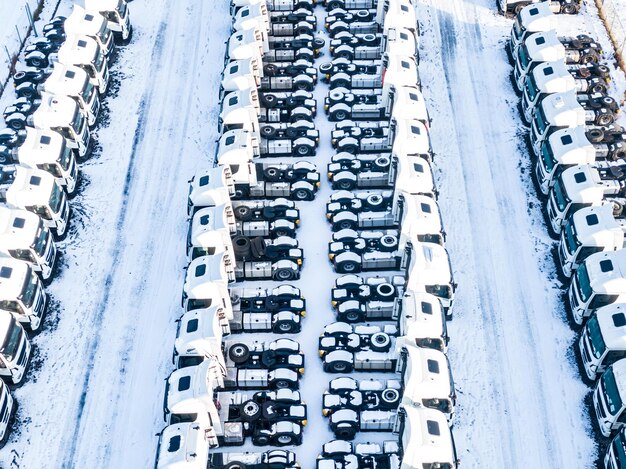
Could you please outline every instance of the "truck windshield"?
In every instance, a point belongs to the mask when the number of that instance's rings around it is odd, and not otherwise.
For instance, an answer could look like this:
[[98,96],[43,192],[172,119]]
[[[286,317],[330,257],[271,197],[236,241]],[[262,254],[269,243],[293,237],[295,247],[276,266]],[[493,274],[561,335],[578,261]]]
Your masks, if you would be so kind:
[[553,191],[558,208],[560,212],[565,212],[568,206],[570,201],[563,189],[562,183],[562,179],[560,177],[556,182],[553,187]]
[[572,255],[575,254],[578,248],[581,244],[576,235],[572,218],[570,217],[566,223],[564,229],[564,235],[566,243],[566,248],[568,253]]
[[70,166],[71,156],[71,149],[65,144],[64,143],[63,148],[63,149],[60,155],[59,162],[60,166],[66,171],[68,170]]
[[541,148],[541,155],[544,166],[547,174],[550,174],[557,162],[554,158],[552,149],[547,140],[542,143]]
[[71,124],[71,125],[73,129],[76,134],[76,138],[80,138],[80,131],[82,124],[84,118],[83,117],[79,110],[78,106],[76,106],[73,118]]
[[528,65],[530,61],[528,50],[526,45],[524,42],[518,49],[518,61],[520,65],[520,67],[522,71],[526,70]]
[[125,1],[119,1],[118,4],[119,17],[124,18],[126,15],[127,5]]
[[595,358],[601,358],[604,353],[606,349],[606,345],[603,339],[598,320],[595,315],[589,319],[586,326],[590,343],[591,345],[592,352]]
[[47,244],[48,231],[43,229],[43,224],[40,220],[39,229],[38,227],[36,238],[31,246],[38,256],[43,257],[45,253],[46,244]]
[[98,72],[99,73],[101,73],[103,69],[104,61],[104,55],[100,47],[98,47],[97,50],[95,59],[93,64]]
[[586,263],[582,263],[576,271],[577,286],[578,292],[582,301],[586,303],[589,299],[593,292],[591,288],[590,281],[587,268]]
[[61,190],[59,188],[58,184],[53,184],[49,202],[50,207],[53,213],[57,214],[60,211],[63,199]]
[[23,304],[28,308],[29,308],[33,305],[37,288],[36,277],[33,275],[29,275],[25,280],[23,291],[20,297]]
[[544,113],[543,106],[539,106],[535,111],[533,119],[535,123],[536,127],[538,131],[538,137],[544,134],[549,126],[550,125]]
[[86,85],[85,85],[81,94],[81,96],[84,102],[88,104],[90,103],[92,98],[92,94],[94,93],[94,87],[92,83],[87,79]]
[[0,353],[5,356],[6,360],[10,362],[14,359],[17,353],[20,344],[22,340],[22,328],[18,326],[14,318],[11,318],[7,334],[1,349],[0,348]]
[[536,98],[540,91],[538,88],[535,78],[534,73],[527,74],[526,83],[526,90],[528,94],[529,102],[528,104],[535,102]]
[[612,443],[613,453],[618,463],[617,467],[622,468],[626,467],[626,442],[624,439],[624,433],[620,432],[614,439]]
[[519,39],[522,35],[523,33],[521,28],[520,23],[519,17],[516,17],[513,25],[513,29],[515,37]]
[[622,409],[623,405],[622,399],[621,399],[613,371],[613,367],[609,367],[602,376],[600,382],[601,388],[606,398],[609,412],[611,416],[616,416],[618,412]]

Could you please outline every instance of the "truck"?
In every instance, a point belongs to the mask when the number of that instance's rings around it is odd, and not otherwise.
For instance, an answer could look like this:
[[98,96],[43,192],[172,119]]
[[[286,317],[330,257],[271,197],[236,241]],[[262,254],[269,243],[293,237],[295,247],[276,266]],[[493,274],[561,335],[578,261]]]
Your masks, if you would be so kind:
[[0,444],[3,444],[7,439],[9,432],[9,423],[17,407],[17,403],[12,396],[8,387],[3,381],[0,381]]
[[[97,42],[89,36],[70,35],[57,52],[47,52],[35,50],[25,55],[24,61],[27,66],[35,68],[17,71],[14,75],[14,82],[18,85],[28,79],[36,82],[45,80],[52,71],[54,62],[79,67],[87,73],[92,84],[96,87],[101,95],[108,89],[109,73],[107,58]],[[32,74],[37,69],[42,69],[40,74]]]
[[[63,28],[66,35],[83,35],[91,37],[97,41],[99,45],[108,57],[115,48],[115,44],[112,32],[108,25],[107,19],[99,13],[92,11],[87,11],[78,4],[74,4],[72,13],[63,21]],[[102,1],[98,0],[98,4],[103,5]]]
[[603,469],[618,469],[622,466],[624,461],[626,461],[626,429],[622,428],[612,440],[606,450],[603,460]]
[[430,120],[422,93],[417,86],[395,86],[385,83],[382,89],[344,90],[338,88],[331,90],[325,99],[324,108],[331,121],[342,121],[347,119],[356,120],[383,120],[388,119],[393,115],[399,117],[400,109],[404,119],[415,118],[428,126]]
[[[419,27],[414,7],[410,0],[393,0],[377,2],[375,6],[371,7],[365,7],[347,8],[338,4],[344,0],[334,0],[338,5],[332,5],[333,1],[328,3],[329,16],[325,18],[325,27],[331,37],[335,37],[338,33],[347,32],[355,34],[373,34],[383,32],[391,27],[412,29],[419,35]],[[363,16],[356,15],[355,21],[349,21],[342,13],[346,10],[368,10],[374,9],[373,18],[363,18]]]
[[59,63],[55,63],[51,74],[43,83],[39,84],[31,82],[25,82],[16,87],[16,92],[19,97],[25,97],[30,99],[34,99],[38,97],[42,91],[55,95],[68,96],[75,100],[78,104],[82,113],[87,120],[89,126],[94,126],[100,107],[100,102],[97,89],[91,81],[89,76],[86,71],[79,67],[72,65],[63,65]]
[[[583,95],[578,98],[581,103],[589,102],[593,109],[599,109],[605,107],[609,108],[613,113],[617,112],[618,107],[614,99],[605,95],[608,87],[609,69],[604,65],[586,65],[579,68],[568,68],[562,59],[552,62],[539,63],[526,77],[521,104],[526,122],[531,122],[532,116],[539,103],[543,101],[549,94],[573,92],[578,95]],[[614,121],[608,118],[610,114],[606,112],[607,116],[598,119],[598,125],[608,125]],[[590,100],[589,95],[605,99]]]
[[333,440],[322,445],[322,453],[317,457],[316,464],[316,469],[335,469],[338,467],[350,467],[357,469],[385,467],[392,468],[401,468],[398,441],[388,440],[378,443],[360,443],[354,444],[345,440]]
[[335,192],[327,206],[327,217],[331,225],[332,232],[345,229],[372,228],[399,228],[405,222],[407,215],[411,215],[408,222],[417,230],[419,241],[433,242],[443,245],[445,240],[445,236],[437,203],[433,198],[419,194],[408,194],[402,191],[396,191],[391,196],[389,191],[385,193],[376,193],[372,191],[363,193]]
[[625,401],[626,391],[626,359],[621,359],[610,365],[607,368],[598,381],[593,392],[593,405],[597,422],[601,433],[605,437],[609,437],[615,432],[619,431],[625,426],[624,422],[625,418],[624,412],[626,409]]
[[11,383],[16,385],[21,383],[25,375],[26,370],[31,357],[31,345],[24,329],[11,313],[4,311],[0,311],[0,345],[0,377]]
[[[308,125],[298,129],[289,130],[289,125],[285,125],[280,129],[276,129],[270,126],[264,126],[261,131],[265,138],[260,138],[258,133],[251,130],[241,129],[235,129],[224,132],[220,138],[217,148],[216,157],[218,163],[223,164],[241,163],[243,161],[250,161],[254,157],[282,157],[286,156],[303,157],[314,156],[319,140],[319,131],[311,127],[312,123],[305,121]],[[241,178],[243,174],[236,175],[239,171],[233,171],[233,177]],[[250,180],[250,176],[244,176],[246,180]]]
[[[301,442],[303,428],[306,424],[306,405],[302,404],[300,392],[287,389],[282,389],[275,391],[259,391],[251,393],[236,391],[219,391],[223,383],[219,375],[214,376],[204,363],[196,366],[175,370],[167,380],[165,393],[164,412],[167,421],[171,424],[186,422],[193,422],[200,418],[208,417],[213,426],[212,440],[217,440],[217,446],[243,445],[247,437],[251,437],[253,444],[263,446],[271,444],[278,446],[284,446]],[[295,423],[297,430],[287,442],[287,437],[277,438],[267,438],[278,427],[290,426]]]
[[582,208],[601,205],[604,200],[611,200],[624,197],[624,184],[626,180],[624,173],[626,166],[626,160],[618,160],[614,162],[597,162],[590,165],[579,165],[570,167],[564,170],[555,181],[546,204],[546,210],[553,233],[557,234],[561,232],[564,221],[570,214]]
[[266,5],[258,3],[244,6],[237,10],[232,19],[234,31],[242,31],[256,28],[260,30],[267,36],[296,36],[302,34],[311,34],[315,32],[317,24],[317,20],[310,9],[304,8],[290,11],[272,12],[268,12]]
[[507,50],[512,61],[517,57],[517,50],[524,42],[528,36],[534,33],[555,30],[557,27],[557,17],[552,11],[548,3],[544,2],[540,2],[526,7],[522,7],[520,12],[515,17]]
[[358,381],[349,377],[336,378],[329,383],[329,389],[323,394],[322,413],[329,418],[329,425],[336,437],[346,441],[354,439],[358,431],[393,431],[396,426],[399,406],[432,408],[444,413],[450,423],[453,417],[456,395],[447,357],[441,352],[411,346],[406,348],[407,355],[404,359],[405,367],[402,373],[402,379],[363,379]]
[[[530,134],[530,140],[534,154],[539,157],[542,142],[558,129],[571,128],[587,124],[606,125],[613,123],[615,116],[613,110],[615,102],[610,96],[600,97],[585,95],[578,95],[573,91],[563,93],[557,93],[546,96],[535,109],[532,119]],[[581,96],[586,96],[590,98],[587,103],[581,104]]]
[[596,312],[592,314],[584,325],[578,341],[578,351],[588,380],[594,380],[606,370],[608,366],[626,357],[626,305],[619,303],[614,303],[603,307],[598,308]]
[[312,11],[315,5],[314,0],[231,0],[230,9],[231,16],[234,16],[239,9],[248,5],[264,4],[270,12],[284,11],[288,12],[303,8]]
[[13,258],[1,257],[0,262],[0,310],[8,312],[14,316],[16,320],[32,331],[39,330],[46,309],[47,297],[41,282],[31,266],[26,262]]
[[76,101],[69,96],[55,95],[45,92],[41,94],[40,102],[31,114],[20,112],[14,112],[5,116],[5,121],[9,127],[15,130],[20,130],[30,126],[39,129],[58,131],[66,140],[67,146],[71,149],[75,149],[80,157],[84,157],[87,153],[90,137],[88,124]]
[[519,14],[526,6],[531,5],[545,3],[553,13],[572,14],[577,14],[580,9],[580,0],[498,0],[499,11],[504,14]]
[[262,71],[262,67],[257,59],[248,58],[241,60],[233,60],[225,66],[221,83],[221,96],[228,92],[237,90],[256,89],[260,92],[264,92],[279,91],[286,92],[301,90],[310,92],[314,89],[316,82],[316,77],[307,73],[306,69],[296,68],[290,69],[286,67],[277,67],[275,74],[268,76],[261,75]]
[[301,466],[296,462],[296,456],[294,452],[280,449],[274,449],[263,452],[232,452],[222,453],[213,451],[209,456],[209,467],[213,469],[236,469],[237,467],[249,469],[297,469]]
[[598,206],[583,207],[569,215],[563,225],[558,250],[560,267],[565,277],[570,277],[582,261],[591,254],[598,252],[615,251],[624,248],[624,233],[626,229],[626,216],[624,209],[626,199],[613,199]]
[[384,54],[395,55],[412,56],[419,62],[418,42],[415,29],[399,28],[390,28],[380,33],[355,34],[345,31],[337,33],[330,42],[329,47],[331,57],[349,60],[380,60]]
[[616,251],[595,253],[586,258],[580,265],[573,276],[568,289],[568,301],[570,310],[576,324],[581,325],[583,321],[601,307],[616,303],[623,303],[626,298],[626,249]]
[[514,80],[519,91],[523,91],[526,77],[539,63],[561,61],[567,64],[597,64],[602,54],[602,48],[595,40],[586,35],[579,35],[575,37],[559,37],[554,29],[549,31],[534,33],[528,36],[518,48],[515,59]]
[[[362,63],[354,63],[355,67],[346,67],[339,65],[337,73],[330,74],[328,80],[331,89],[338,88],[343,88],[347,90],[358,89],[367,89],[382,88],[384,83],[392,84],[396,86],[420,86],[420,79],[416,59],[410,56],[401,56],[384,54],[382,62],[364,64]],[[333,70],[338,60],[341,65],[345,59],[336,59],[333,65]],[[372,65],[374,67],[375,73],[370,72]]]
[[56,247],[51,234],[41,218],[30,211],[19,209],[13,209],[2,206],[0,210],[0,238],[2,242],[0,246],[0,258],[14,258],[25,262],[45,280],[50,279],[56,260]]
[[542,193],[547,195],[554,182],[564,169],[575,165],[590,164],[599,161],[626,159],[626,133],[622,128],[615,126],[588,129],[584,126],[580,126],[558,130],[553,133],[542,143],[535,167],[535,173],[536,179]]
[[344,121],[337,124],[335,130],[331,131],[331,145],[338,151],[352,154],[371,153],[381,153],[394,152],[401,154],[412,155],[416,153],[421,156],[425,156],[428,160],[432,160],[432,152],[429,135],[423,123],[415,119],[399,119],[393,118],[388,122],[368,122],[357,125],[350,121]]
[[65,138],[57,132],[46,129],[37,129],[30,127],[25,128],[26,137],[21,145],[13,149],[0,144],[0,164],[18,164],[27,168],[46,171],[55,177],[56,181],[65,191],[69,195],[73,195],[77,187],[78,167],[74,153],[69,147]]
[[69,222],[70,210],[66,195],[50,173],[37,169],[31,169],[19,166],[5,166],[0,171],[0,202],[4,202],[9,208],[27,210],[39,216],[42,220],[44,225],[53,231],[56,236],[60,238],[64,235]]
[[88,12],[97,12],[107,20],[107,27],[112,32],[115,39],[118,44],[125,44],[129,43],[132,37],[133,28],[130,19],[130,11],[126,0],[85,0],[85,7]]

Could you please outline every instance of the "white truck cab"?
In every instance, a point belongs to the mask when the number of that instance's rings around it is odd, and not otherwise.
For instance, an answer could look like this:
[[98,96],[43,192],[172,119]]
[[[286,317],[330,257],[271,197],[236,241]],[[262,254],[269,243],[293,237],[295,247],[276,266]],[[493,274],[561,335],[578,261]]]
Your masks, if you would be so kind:
[[[189,310],[213,306],[211,299],[216,297],[215,291],[224,292],[224,287],[218,287],[219,284],[227,284],[234,281],[234,276],[228,271],[221,258],[223,253],[216,252],[215,255],[206,255],[193,259],[189,264],[183,289],[183,302],[185,310]],[[228,245],[232,248],[232,243],[228,240]],[[216,236],[223,236],[223,233],[217,233]],[[227,299],[229,296],[227,294],[223,297]]]
[[626,426],[626,359],[622,359],[609,366],[599,379],[595,387],[593,394],[593,400],[597,421],[601,432],[603,436],[608,437],[614,432]]
[[56,95],[44,92],[41,96],[41,103],[38,109],[29,118],[29,124],[39,129],[48,129],[56,131],[62,135],[71,149],[76,149],[80,157],[85,156],[89,145],[90,137],[87,121],[83,115],[77,102],[68,96]]
[[12,258],[22,261],[27,262],[34,271],[40,273],[43,279],[50,278],[56,259],[56,247],[51,234],[40,217],[30,211],[19,209],[12,209],[5,207],[0,207],[0,258]]
[[20,166],[5,167],[3,171],[3,183],[0,187],[0,200],[6,203],[11,208],[27,210],[41,217],[45,226],[53,230],[58,237],[62,237],[68,225],[70,210],[66,195],[57,182],[54,176],[47,172],[37,169],[31,169]]
[[269,33],[271,21],[267,6],[265,3],[255,3],[257,4],[246,5],[240,8],[233,16],[233,31],[243,31],[257,28],[266,34]]
[[442,412],[433,409],[413,407],[400,407],[400,422],[399,435],[403,455],[400,469],[422,469],[426,467],[438,467],[444,469],[456,469],[459,465],[452,433],[445,416]]
[[626,466],[626,429],[623,427],[613,439],[607,449],[603,461],[604,464],[603,469],[619,469]]
[[208,416],[201,416],[197,421],[180,423],[169,425],[163,429],[159,437],[155,469],[206,469],[208,461],[210,424]]
[[432,294],[407,290],[400,300],[400,317],[398,321],[398,331],[401,336],[410,337],[414,345],[423,348],[429,348],[446,353],[449,340],[447,331],[446,320],[440,300]]
[[74,4],[73,11],[67,18],[64,23],[64,30],[67,35],[73,34],[78,35],[83,35],[93,37],[98,43],[108,57],[114,49],[115,45],[112,32],[109,28],[107,19],[98,12],[94,11],[87,11],[78,4]]
[[600,308],[591,316],[585,324],[579,339],[578,346],[584,369],[587,376],[590,380],[595,380],[610,365],[626,357],[626,305],[619,303],[615,303]]
[[88,75],[93,85],[97,87],[100,94],[104,94],[108,88],[109,76],[109,70],[106,56],[96,40],[91,37],[82,35],[72,35],[67,38],[57,53],[58,61],[63,64],[76,66],[82,68]]
[[[234,61],[245,60],[254,60],[261,63],[264,56],[269,50],[269,44],[267,40],[267,35],[257,28],[252,28],[246,30],[234,31],[227,42],[225,57],[225,67]],[[262,66],[259,71],[262,77]]]
[[58,184],[62,186],[69,195],[73,194],[77,187],[78,167],[74,153],[68,145],[65,138],[57,132],[47,129],[37,129],[27,126],[25,139],[21,146],[16,149],[17,159],[22,166],[33,169],[39,169],[48,172],[54,176]]
[[12,258],[0,258],[0,310],[9,312],[21,323],[28,327],[32,332],[39,329],[46,306],[47,297],[40,280],[28,263]]
[[539,3],[530,5],[525,7],[517,14],[512,28],[509,46],[509,51],[514,59],[517,55],[517,49],[525,40],[529,35],[538,32],[542,32],[556,29],[557,23],[557,18],[552,11],[549,5],[543,1]]
[[534,33],[527,37],[521,45],[517,49],[517,55],[515,58],[514,77],[516,86],[519,91],[523,91],[526,77],[537,65],[543,62],[547,62],[564,61],[565,55],[565,47],[560,41],[555,29],[549,31]]
[[83,114],[86,118],[89,126],[94,126],[100,107],[100,102],[97,90],[91,81],[86,71],[79,67],[72,65],[64,65],[55,63],[51,74],[42,85],[43,90],[54,95],[69,96],[77,102]]
[[626,302],[626,250],[596,253],[591,255],[581,263],[572,279],[568,291],[568,298],[571,311],[575,322],[580,325],[588,317],[601,307],[615,303]]
[[190,215],[202,207],[216,206],[230,203],[230,197],[234,194],[235,190],[231,172],[229,167],[224,165],[204,170],[195,175],[189,182],[190,184],[188,198],[188,214]]
[[598,206],[584,207],[570,214],[564,223],[558,250],[561,270],[565,276],[570,277],[581,262],[591,254],[598,252],[614,251],[624,249],[624,234],[626,230],[626,220],[623,214],[625,199],[607,201]]
[[130,11],[126,0],[85,0],[85,9],[89,12],[97,12],[107,20],[107,28],[112,31],[114,35],[120,39],[120,42],[129,42],[132,36],[132,25],[130,19]]
[[420,194],[436,199],[438,191],[437,191],[431,167],[428,160],[420,155],[407,154],[406,151],[411,151],[410,148],[405,148],[403,153],[395,153],[398,159],[398,172],[395,182],[395,193]]
[[0,442],[5,442],[8,435],[9,428],[9,422],[15,410],[16,403],[8,387],[4,382],[0,380]]
[[23,379],[31,354],[31,346],[26,333],[24,329],[11,313],[0,311],[0,377],[5,379],[14,384],[19,384]]
[[[180,318],[174,350],[174,361],[178,369],[199,364],[207,357],[212,357],[223,366],[225,366],[225,359],[222,352],[222,338],[228,329],[228,313],[229,307],[217,303],[209,307],[189,310]],[[221,286],[217,284],[213,286],[217,291]],[[227,296],[225,301],[229,301]]]

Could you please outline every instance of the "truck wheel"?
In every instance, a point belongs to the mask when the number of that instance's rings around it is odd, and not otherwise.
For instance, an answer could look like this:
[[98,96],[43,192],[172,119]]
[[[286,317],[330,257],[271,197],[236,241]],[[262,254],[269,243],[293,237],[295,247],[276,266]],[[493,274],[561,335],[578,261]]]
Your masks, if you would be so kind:
[[253,217],[253,213],[252,211],[249,207],[245,206],[239,206],[234,209],[234,212],[235,218],[241,221],[248,221],[252,219]]
[[375,159],[373,164],[375,168],[379,170],[383,170],[387,169],[390,165],[391,163],[390,158],[386,156],[380,156]]
[[277,132],[277,129],[271,126],[261,126],[261,135],[266,138],[271,138],[275,136]]
[[323,48],[325,44],[325,40],[322,38],[317,37],[313,39],[312,44],[315,49],[319,49]]
[[392,235],[385,235],[380,238],[380,247],[381,251],[391,252],[391,251],[395,250],[398,244],[398,240],[396,236]]
[[601,129],[591,129],[585,133],[587,137],[591,143],[600,143],[604,138],[604,131]]
[[342,109],[340,110],[333,111],[330,116],[330,119],[334,121],[341,121],[346,119],[349,117],[347,111],[346,111]]
[[290,138],[296,138],[301,133],[301,129],[295,127],[289,126],[291,127],[287,127],[285,131],[285,135]]
[[381,400],[383,405],[388,408],[393,408],[397,406],[400,399],[400,394],[398,390],[392,388],[388,388],[383,390],[381,394]]
[[348,311],[343,313],[339,319],[348,323],[354,323],[363,321],[363,315],[361,311],[357,310],[350,310]]
[[337,231],[347,229],[355,229],[357,228],[356,223],[352,220],[343,220],[333,225],[333,231]]
[[616,110],[620,108],[619,107],[616,102],[613,98],[609,96],[606,96],[601,99],[602,104],[612,110]]
[[294,321],[283,321],[279,321],[274,325],[273,330],[274,333],[283,333],[283,334],[300,332],[299,331],[298,323],[297,325]]
[[340,423],[335,427],[334,432],[337,438],[344,440],[354,440],[356,433],[356,429],[354,425],[349,423]]
[[374,209],[380,208],[383,205],[384,199],[381,194],[371,194],[366,197],[365,202],[368,207]]
[[340,190],[351,190],[355,188],[355,181],[347,179],[345,179],[334,183],[333,186]]
[[280,237],[284,236],[291,237],[295,237],[295,231],[292,229],[287,227],[283,227],[281,228],[277,228],[273,230],[273,235],[276,237]]
[[328,73],[329,72],[333,69],[333,64],[329,62],[328,62],[321,64],[319,67],[319,71],[324,74]]
[[262,94],[260,100],[264,107],[271,108],[275,107],[277,102],[277,98],[275,95],[271,94]]
[[290,269],[286,268],[281,268],[283,269],[278,269],[274,274],[273,279],[276,281],[288,281],[295,280],[296,278],[296,273],[294,272]]
[[261,407],[255,401],[250,400],[242,403],[240,407],[241,419],[250,422],[257,420],[261,414]]
[[299,144],[301,145],[296,145],[294,149],[297,156],[303,157],[312,155],[313,154],[314,148],[308,145],[307,145]]
[[358,149],[357,145],[353,144],[347,144],[342,146],[338,149],[341,151],[347,152],[352,154],[356,154],[358,150]]
[[332,82],[333,89],[334,88],[350,88],[350,83],[348,80],[342,79],[338,79]]
[[263,68],[265,74],[269,76],[274,76],[276,73],[278,69],[278,68],[275,64],[269,63],[270,64],[265,64]]
[[592,51],[581,56],[580,63],[584,64],[588,64],[597,63],[599,59],[598,55]]
[[250,354],[248,346],[242,343],[236,343],[229,348],[228,355],[231,360],[236,364],[240,364],[245,363],[248,359]]
[[619,148],[614,150],[612,157],[615,160],[623,158],[626,158],[626,148]]
[[338,59],[339,58],[352,61],[353,59],[354,54],[349,50],[341,50],[335,55]]
[[361,39],[364,45],[368,45],[369,46],[374,45],[377,39],[375,34],[366,34],[362,36]]
[[264,169],[263,173],[265,177],[268,181],[276,181],[280,180],[281,172],[278,168],[271,166]]
[[595,66],[595,71],[603,78],[609,78],[610,76],[610,69],[605,65],[600,64]]
[[269,436],[265,435],[257,435],[252,438],[253,445],[258,446],[266,446],[270,444],[270,440]]
[[304,188],[300,188],[296,190],[292,193],[293,200],[294,199],[300,201],[308,201],[313,200],[314,197],[312,192],[308,189]]
[[524,4],[519,4],[514,7],[513,11],[515,15],[519,14],[524,7],[528,5]]
[[333,362],[325,364],[324,368],[326,372],[333,373],[347,373],[352,371],[352,367],[350,363],[343,361],[333,361]]
[[376,286],[375,290],[377,295],[379,298],[388,299],[394,297],[396,292],[395,291],[395,287],[391,284],[387,282],[380,284]]
[[287,446],[296,444],[297,439],[295,435],[291,433],[282,433],[275,435],[273,439],[273,443],[277,446]]
[[247,469],[247,465],[237,462],[233,462],[226,464],[224,467],[224,469]]
[[289,381],[285,379],[277,379],[268,383],[270,388],[275,390],[278,389],[289,389],[292,387],[292,383]]
[[614,116],[611,114],[606,113],[608,114],[601,114],[596,117],[596,124],[602,126],[606,126],[612,124],[614,121]]
[[389,350],[391,344],[391,340],[388,334],[382,332],[378,332],[373,334],[370,338],[370,345],[372,350],[379,352],[385,352]]
[[8,119],[6,122],[9,127],[14,130],[21,130],[25,128],[25,123],[23,120],[15,118],[16,119]]
[[343,8],[344,4],[342,1],[337,0],[333,0],[333,1],[328,2],[328,11],[330,11],[336,9]]
[[[313,85],[311,83],[304,81],[296,81],[294,84],[294,88],[297,90],[312,91],[312,89]],[[310,61],[314,60],[311,56]]]
[[235,236],[232,240],[233,247],[236,258],[244,258],[250,256],[251,252],[251,244],[250,239],[244,236]]
[[336,264],[335,269],[338,273],[346,273],[346,274],[358,272],[360,271],[360,267],[356,262],[352,261],[345,261]]
[[567,14],[573,15],[578,13],[578,6],[575,4],[564,4],[561,9],[562,13]]

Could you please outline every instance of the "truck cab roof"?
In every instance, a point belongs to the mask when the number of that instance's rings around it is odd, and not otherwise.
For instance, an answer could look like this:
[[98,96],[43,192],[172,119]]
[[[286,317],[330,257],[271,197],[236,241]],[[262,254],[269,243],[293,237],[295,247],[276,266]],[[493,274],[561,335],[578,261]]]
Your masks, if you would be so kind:
[[621,167],[611,163],[601,166],[599,162],[597,165],[579,165],[568,168],[563,171],[560,176],[564,190],[571,201],[585,203],[598,202],[606,196],[622,193],[626,178]]
[[613,295],[626,294],[626,249],[621,250],[596,253],[591,255],[584,261],[589,277],[591,287],[594,293]]
[[423,399],[438,399],[445,400],[450,398],[454,393],[454,385],[451,379],[450,366],[447,357],[443,352],[432,349],[418,347],[414,345],[407,345],[405,349],[407,353],[406,366],[404,373],[404,388],[402,398],[402,404],[406,406],[423,406]]
[[244,90],[230,91],[223,99],[219,119],[221,126],[240,126],[247,130],[258,129],[258,114],[260,107],[258,93],[256,89],[249,88]]
[[529,36],[525,39],[524,43],[528,52],[528,56],[529,62],[550,62],[560,60],[562,63],[565,56],[565,47],[560,41],[556,31],[551,29],[547,31],[534,33]]
[[426,194],[434,196],[436,189],[431,167],[427,160],[420,156],[413,155],[409,155],[402,153],[396,153],[398,160],[398,172],[395,183],[395,190],[408,194]]
[[[9,257],[0,258],[0,301],[3,301],[7,299],[13,299],[20,295],[23,289],[25,281],[28,278],[33,274],[32,270],[26,262]],[[0,235],[0,242],[2,242],[2,235]]]
[[[251,161],[255,155],[255,148],[253,140],[253,134],[250,130],[242,129],[233,129],[223,133],[219,140],[217,148],[217,161],[222,165],[239,165],[243,166]],[[242,174],[238,171],[232,170],[232,177],[235,182],[241,181]],[[250,178],[246,175],[244,181],[248,181]]]
[[545,31],[556,28],[556,17],[547,2],[540,2],[538,3],[532,4],[522,9],[516,18],[519,18],[519,24],[522,29],[532,31]]
[[595,313],[602,335],[606,347],[610,350],[626,350],[626,305],[621,303],[615,303],[599,308]]
[[588,139],[586,135],[586,130],[584,126],[577,126],[570,128],[560,129],[549,135],[547,141],[554,158],[558,163],[566,165],[592,163],[596,160],[596,151],[593,145]]
[[77,102],[69,96],[52,94],[52,93],[43,92],[41,96],[41,103],[39,107],[32,115],[33,121],[36,127],[41,128],[51,128],[69,126],[75,120],[75,116],[80,113]]
[[430,155],[431,149],[430,137],[426,128],[423,123],[416,119],[396,119],[396,135],[393,144],[392,152],[397,153],[416,155]]
[[210,245],[210,240],[214,235],[210,234],[216,230],[228,230],[234,233],[235,227],[235,220],[233,210],[231,204],[223,204],[213,207],[206,207],[197,211],[194,215],[191,223],[190,234],[190,240],[191,246],[206,246]]
[[386,71],[384,77],[384,83],[391,84],[397,86],[419,86],[419,75],[416,60],[413,56],[393,55],[385,54],[383,60],[386,65]]
[[76,96],[81,95],[86,85],[89,81],[89,76],[83,69],[74,65],[64,65],[60,63],[55,63],[51,74],[44,83],[46,91],[59,95]]
[[209,448],[209,443],[205,436],[205,431],[208,427],[208,422],[199,422],[195,421],[170,425],[164,428],[160,436],[158,450],[156,469],[205,469],[208,456]]
[[429,121],[429,117],[425,101],[421,90],[416,86],[400,86],[396,89],[396,93],[393,113],[393,117],[398,118],[405,118],[415,119],[423,123],[426,128],[427,128]]
[[391,0],[388,2],[378,2],[379,4],[383,4],[386,9],[384,20],[384,26],[391,25],[397,27],[402,27],[410,29],[417,29],[418,22],[416,16],[415,9],[410,0]]
[[167,380],[166,408],[173,414],[190,414],[206,412],[206,404],[212,402],[213,398],[213,390],[210,381],[210,372],[211,360],[205,360],[198,365],[187,367],[173,371],[170,375]]
[[65,138],[58,133],[54,131],[46,129],[37,129],[30,127],[26,127],[26,137],[23,144],[18,149],[18,158],[20,162],[27,163],[36,166],[57,161],[62,154],[66,147]]
[[437,463],[448,464],[450,468],[456,468],[456,453],[452,436],[445,415],[441,412],[430,408],[405,407],[401,408],[405,415],[404,428],[402,435],[403,459],[403,468],[410,469],[420,469],[429,464]]
[[62,63],[75,65],[82,64],[89,64],[94,62],[98,54],[99,45],[93,38],[83,35],[70,35],[59,49],[58,54],[59,61]]
[[35,214],[29,211],[18,209],[11,209],[0,205],[0,243],[5,250],[28,248],[34,242],[38,229],[41,224],[40,218]]
[[[193,355],[204,356],[208,355],[215,356],[221,349],[221,344],[223,333],[222,322],[224,321],[223,316],[223,306],[218,305],[207,308],[189,311],[182,316],[180,321],[180,325],[175,342],[175,350],[180,355]],[[221,353],[216,358],[222,363],[223,357]]]
[[443,313],[441,304],[438,298],[431,294],[423,292],[408,290],[401,299],[402,303],[400,323],[400,330],[403,335],[413,338],[442,338],[445,334],[445,319]]
[[443,226],[439,209],[437,203],[433,198],[422,195],[417,195],[403,194],[405,204],[403,210],[404,216],[402,225],[403,229],[408,229],[412,235],[437,234],[442,233]]
[[610,201],[598,206],[584,207],[573,213],[572,218],[573,229],[577,240],[584,246],[591,246],[622,247],[624,239],[624,219],[617,221],[614,215],[614,204]]
[[230,61],[241,60],[248,60],[253,59],[261,61],[265,48],[264,49],[263,33],[257,28],[253,28],[240,31],[235,31],[230,37],[227,43],[227,56]]
[[226,284],[232,281],[230,274],[227,270],[224,257],[226,257],[224,253],[214,254],[215,255],[202,256],[191,261],[188,267],[184,285],[184,290],[189,298],[211,298],[215,297],[216,292],[222,292],[218,288],[217,284]]
[[221,86],[225,92],[241,89],[256,88],[258,85],[257,81],[261,75],[261,71],[259,65],[260,60],[254,57],[233,60],[225,66],[222,76]]
[[225,204],[230,202],[230,195],[234,193],[234,188],[229,167],[220,166],[201,171],[194,176],[190,181],[189,196],[189,200],[192,205],[201,207],[204,206],[213,206]]
[[415,241],[414,235],[411,236],[413,247],[411,262],[408,273],[407,288],[422,292],[425,285],[450,285],[452,282],[452,274],[448,252],[444,247],[434,243]]
[[584,109],[577,100],[577,94],[573,91],[567,91],[569,92],[551,94],[545,97],[539,104],[545,116],[548,123],[553,126],[562,127],[568,126],[571,127],[584,125],[586,114]]
[[268,31],[270,20],[266,4],[256,3],[258,4],[246,5],[238,10],[233,17],[233,29],[236,31],[246,30],[257,27],[258,27]]
[[24,207],[42,205],[47,205],[54,186],[56,183],[55,177],[46,171],[18,166],[15,172],[15,178],[11,184],[7,189],[6,194],[7,200],[16,206]]
[[576,89],[575,80],[569,71],[563,59],[542,63],[538,65],[532,71],[538,90],[544,93],[559,93]]
[[95,36],[100,34],[103,29],[106,29],[107,25],[107,20],[98,12],[87,11],[78,4],[75,4],[72,12],[67,18],[64,23],[64,29],[67,34],[82,34],[90,36]]
[[418,40],[414,30],[396,25],[392,25],[392,27],[385,30],[385,34],[388,40],[385,51],[388,55],[400,55],[413,56],[417,54],[418,50]]

